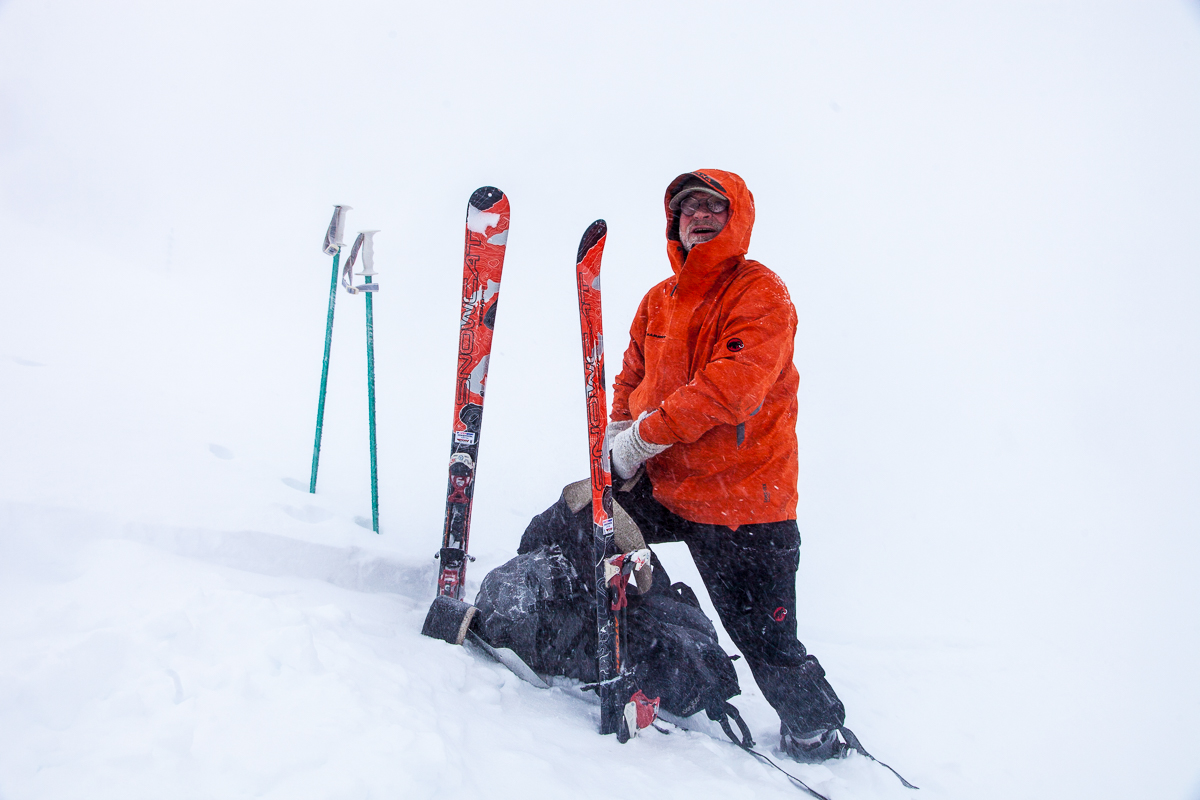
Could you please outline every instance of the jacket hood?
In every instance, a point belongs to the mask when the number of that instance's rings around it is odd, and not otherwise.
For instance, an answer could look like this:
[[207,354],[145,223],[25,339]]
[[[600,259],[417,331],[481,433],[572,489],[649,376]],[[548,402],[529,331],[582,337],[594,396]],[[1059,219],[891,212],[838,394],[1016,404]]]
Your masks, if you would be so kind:
[[[679,276],[686,267],[689,274],[704,275],[720,269],[731,259],[741,259],[748,251],[755,215],[753,196],[741,177],[734,173],[720,170],[704,169],[679,175],[668,186],[663,200],[667,219],[666,233],[668,253],[674,273]],[[680,213],[669,208],[670,199],[692,178],[699,180],[711,189],[718,192],[728,200],[730,205],[730,217],[724,229],[712,240],[696,245],[689,253],[681,244],[679,236]]]

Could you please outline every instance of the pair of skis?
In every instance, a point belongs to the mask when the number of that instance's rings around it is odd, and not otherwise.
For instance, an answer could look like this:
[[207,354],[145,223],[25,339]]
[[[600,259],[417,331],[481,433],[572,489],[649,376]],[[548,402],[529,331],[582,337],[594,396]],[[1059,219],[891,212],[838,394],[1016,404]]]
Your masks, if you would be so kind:
[[[457,376],[445,516],[437,595],[461,601],[465,579],[469,534],[486,380],[510,218],[510,205],[504,193],[493,187],[481,187],[471,196],[467,210]],[[601,734],[616,733],[624,742],[630,732],[625,720],[622,619],[624,615],[615,585],[627,579],[613,536],[611,473],[604,444],[607,417],[600,282],[600,268],[607,230],[604,220],[596,220],[584,233],[577,254],[576,271],[583,353],[591,475],[599,679],[597,685],[601,700]]]

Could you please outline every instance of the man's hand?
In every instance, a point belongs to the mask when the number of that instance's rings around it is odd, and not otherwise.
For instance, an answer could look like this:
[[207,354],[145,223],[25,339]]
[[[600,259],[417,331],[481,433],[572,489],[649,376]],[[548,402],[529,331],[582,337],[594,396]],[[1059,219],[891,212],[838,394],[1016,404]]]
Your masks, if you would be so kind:
[[614,471],[620,478],[625,479],[632,477],[640,465],[650,458],[668,449],[671,445],[660,445],[647,442],[639,435],[638,428],[641,421],[650,412],[644,412],[636,422],[625,421],[610,423],[606,436],[611,441],[612,465]]

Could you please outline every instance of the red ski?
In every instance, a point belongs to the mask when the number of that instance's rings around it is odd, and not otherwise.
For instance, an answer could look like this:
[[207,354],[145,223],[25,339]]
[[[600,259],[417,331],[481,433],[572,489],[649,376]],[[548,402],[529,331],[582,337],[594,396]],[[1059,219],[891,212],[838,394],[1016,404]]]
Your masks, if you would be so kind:
[[623,650],[623,606],[611,596],[608,561],[619,553],[614,538],[611,474],[605,439],[608,416],[604,363],[600,276],[601,261],[607,233],[606,221],[596,220],[585,231],[578,249],[576,271],[582,342],[588,430],[593,519],[593,537],[598,645],[598,689],[601,701],[600,734],[617,733],[622,741],[630,735],[623,725],[624,694],[622,654]]
[[474,192],[469,201],[466,220],[462,302],[454,415],[446,508],[438,585],[438,595],[461,599],[465,577],[469,533],[486,379],[510,219],[509,201],[504,193],[493,187],[482,187]]

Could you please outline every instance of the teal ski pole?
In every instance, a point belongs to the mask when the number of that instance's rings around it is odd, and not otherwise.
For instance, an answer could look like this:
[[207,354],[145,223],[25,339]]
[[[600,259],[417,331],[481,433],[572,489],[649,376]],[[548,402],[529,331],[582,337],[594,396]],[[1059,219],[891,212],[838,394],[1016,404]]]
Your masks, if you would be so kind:
[[323,420],[331,346],[336,297],[339,261],[346,213],[351,207],[337,204],[323,243],[323,253],[334,257],[327,314],[327,321],[321,377],[309,492],[315,494],[323,427]]
[[[359,232],[351,252],[350,258],[343,270],[343,285],[352,295],[361,292],[365,293],[368,397],[368,406],[370,449],[372,524],[374,532],[379,533],[379,521],[376,432],[373,330],[373,295],[379,288],[373,277],[376,273],[373,268],[373,237],[377,230]],[[367,282],[354,287],[349,277],[354,273],[363,276]],[[353,273],[353,268],[361,249],[362,258],[362,272]]]

